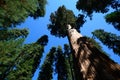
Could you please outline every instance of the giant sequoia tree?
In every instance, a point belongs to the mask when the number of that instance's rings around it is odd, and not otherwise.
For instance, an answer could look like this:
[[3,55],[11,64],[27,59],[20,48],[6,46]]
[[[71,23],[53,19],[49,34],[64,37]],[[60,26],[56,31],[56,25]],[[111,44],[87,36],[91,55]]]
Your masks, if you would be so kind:
[[[72,11],[71,11],[67,9],[63,6],[62,6],[58,8],[58,9],[55,13],[51,13],[50,19],[51,23],[48,25],[48,29],[49,29],[52,35],[54,35],[58,37],[63,37],[67,36],[71,47],[71,51],[73,55],[73,59],[75,74],[75,80],[89,80],[87,79],[94,80],[119,80],[120,78],[117,74],[118,72],[120,75],[120,66],[110,59],[107,55],[101,53],[104,53],[99,50],[99,49],[95,47],[91,41],[85,37],[84,37],[79,33],[79,29],[84,22],[85,22],[84,17],[83,15],[80,15],[80,17],[75,17]],[[107,5],[106,6],[107,2],[106,2],[102,9],[97,5],[98,7],[98,13],[100,8],[100,12],[105,11],[106,13],[106,9],[104,9]],[[91,12],[87,15],[92,14],[92,12]],[[77,23],[76,23],[78,20],[79,18],[79,22]],[[78,27],[77,24],[80,24]],[[91,7],[90,11],[92,9]],[[113,67],[110,66],[113,65]],[[102,4],[101,2],[100,4]]]

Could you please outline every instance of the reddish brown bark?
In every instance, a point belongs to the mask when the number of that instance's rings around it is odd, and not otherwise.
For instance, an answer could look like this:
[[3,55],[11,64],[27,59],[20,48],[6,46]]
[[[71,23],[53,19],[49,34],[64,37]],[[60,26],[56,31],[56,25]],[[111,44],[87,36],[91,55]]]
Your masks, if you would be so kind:
[[69,27],[68,32],[68,37],[71,47],[73,51],[74,60],[75,76],[76,80],[120,80],[120,65],[119,65],[109,58],[108,56],[101,52],[90,42],[89,42],[87,38],[84,37],[74,29],[70,29]]

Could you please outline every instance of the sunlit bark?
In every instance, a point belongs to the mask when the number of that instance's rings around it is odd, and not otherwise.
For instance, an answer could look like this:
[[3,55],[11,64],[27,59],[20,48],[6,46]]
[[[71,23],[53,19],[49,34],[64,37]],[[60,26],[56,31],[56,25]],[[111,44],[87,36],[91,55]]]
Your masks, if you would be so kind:
[[120,65],[119,65],[113,61],[106,55],[99,51],[99,49],[98,49],[84,37],[79,33],[78,33],[76,29],[71,29],[71,26],[70,25],[66,25],[68,26],[68,37],[71,47],[74,59],[74,63],[75,75],[75,80],[120,80]]

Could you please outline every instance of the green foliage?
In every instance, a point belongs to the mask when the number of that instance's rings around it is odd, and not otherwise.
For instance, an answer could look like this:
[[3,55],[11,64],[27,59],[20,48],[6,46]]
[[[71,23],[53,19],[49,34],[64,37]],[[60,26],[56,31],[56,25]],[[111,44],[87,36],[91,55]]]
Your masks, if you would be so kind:
[[[38,43],[38,42],[30,44],[24,45],[23,44],[24,39],[26,38],[28,34],[28,30],[26,29],[15,29],[14,27],[22,22],[24,22],[27,17],[30,16],[36,19],[37,18],[45,15],[45,10],[46,0],[0,0],[0,79],[3,80],[31,80],[31,79],[34,74],[40,62],[40,58],[42,57],[42,53],[44,52],[44,46],[47,44],[48,40],[45,36],[46,41],[42,43],[45,45],[39,44],[43,42]],[[40,39],[44,40],[43,38]]]
[[77,5],[76,3],[76,8],[79,10],[81,10],[89,16],[91,16],[93,12],[99,12],[104,13],[108,12],[109,8],[108,8],[112,3],[113,2],[115,1],[113,0],[78,0]]
[[93,32],[92,32],[94,37],[97,37],[101,42],[107,46],[109,47],[107,48],[113,49],[113,52],[119,55],[120,55],[120,36],[118,36],[115,34],[113,34],[109,32],[105,32],[104,30],[100,29],[101,30],[96,30]]
[[31,80],[32,76],[33,78],[34,73],[36,70],[40,62],[40,58],[42,57],[42,54],[44,50],[42,49],[44,48],[37,44],[28,44],[30,45],[25,45],[25,46],[21,51],[14,61],[13,69],[11,69],[11,70],[7,77],[6,78],[10,80],[17,80],[15,79],[24,80]]
[[33,13],[35,14],[31,14],[29,15],[35,19],[41,16],[44,16],[45,14],[45,6],[47,3],[47,1],[45,0],[38,0],[37,10]]
[[51,13],[50,18],[51,23],[48,25],[48,29],[50,30],[51,34],[57,37],[66,37],[67,35],[67,26],[66,28],[67,24],[73,25],[72,26],[72,27],[77,29],[79,32],[80,25],[81,27],[84,23],[85,22],[84,17],[83,15],[79,15],[78,19],[80,20],[77,20],[77,16],[76,18],[74,14],[71,10],[66,9],[65,6],[62,6],[58,8],[57,11],[56,11],[53,13]]
[[69,55],[71,51],[70,48],[71,47],[67,44],[64,44],[64,54],[68,54]]
[[[76,4],[76,7],[79,11],[80,10],[87,15],[87,16],[92,17],[93,12],[100,13],[105,13],[109,11],[109,9],[113,8],[115,11],[111,13],[106,15],[105,18],[107,23],[108,22],[110,24],[111,24],[116,28],[114,29],[120,30],[120,1],[118,0],[78,0]],[[108,48],[113,49],[114,53],[118,54],[119,56],[120,52],[120,47],[119,47],[120,45],[118,44],[120,40],[119,41],[119,36],[117,36],[114,34],[106,32],[103,30],[97,30],[93,32],[93,35],[97,37],[102,43],[108,46]],[[97,43],[94,43],[94,40],[93,42],[95,45],[97,46],[95,47],[101,48],[97,45],[95,44]]]
[[52,80],[53,67],[54,57],[54,56],[56,52],[56,48],[54,47],[52,47],[50,51],[47,55],[43,64],[41,68],[41,70],[39,74],[38,80]]
[[43,35],[42,37],[37,40],[37,43],[43,46],[47,45],[48,41],[48,36],[47,35]]
[[[70,53],[65,53],[63,52],[61,47],[59,46],[58,46],[56,54],[56,59],[55,63],[56,67],[56,72],[58,75],[58,80],[72,80],[72,75],[70,63],[68,59],[69,59],[68,54]],[[67,52],[67,50],[64,51]]]
[[28,33],[28,30],[26,29],[9,29],[11,30],[7,29],[9,30],[3,30],[5,29],[2,30],[1,28],[0,33],[0,40],[7,40],[14,39],[14,40],[22,37],[23,38],[27,37]]
[[17,56],[17,54],[18,56],[21,48],[22,42],[23,44],[24,39],[17,39],[19,40],[14,40],[4,41],[0,41],[0,79],[3,79],[4,80],[4,79],[12,67],[13,67],[14,61]]
[[74,70],[73,65],[74,65],[73,60],[73,54],[71,52],[70,46],[68,44],[64,44],[64,53],[66,65],[67,71],[67,80],[74,80],[75,78]]
[[118,0],[114,0],[112,3],[111,7],[117,11],[119,11],[120,9],[120,1]]
[[[24,38],[22,37],[26,36],[27,32],[23,32],[27,30],[25,29],[21,30],[17,29],[15,30],[8,30],[9,32],[7,34],[7,30],[6,33],[6,36],[9,33],[10,34],[12,35],[4,38],[8,39],[9,40],[5,40],[3,37],[3,40],[0,41],[0,56],[1,54],[0,59],[0,79],[5,80],[5,79],[12,80],[17,80],[15,79],[24,80],[31,80],[32,76],[33,78],[34,72],[35,72],[37,68],[40,63],[40,59],[42,56],[43,51],[44,53],[44,46],[39,44],[39,43],[35,42],[37,43],[28,44],[23,46],[23,44]],[[13,35],[18,35],[16,36]],[[47,42],[46,43],[47,45]]]
[[85,16],[81,14],[79,14],[77,18],[76,23],[74,26],[76,26],[75,28],[79,33],[80,26],[81,28],[86,21],[85,18]]
[[107,22],[113,25],[115,29],[119,30],[120,32],[120,11],[117,11],[113,12],[109,14],[108,13],[105,17],[106,21]]
[[22,46],[23,40],[21,39],[17,39],[19,40],[14,41],[16,40],[2,41],[0,41],[0,48],[1,46],[0,52],[0,56],[1,54],[0,59],[0,79],[1,79],[5,80],[3,79],[16,80],[16,79],[23,80],[31,80],[32,76],[33,78],[34,72],[35,72],[37,68],[40,63],[40,59],[42,56],[42,52],[43,54],[44,50],[43,46],[40,45],[36,43],[30,44],[28,44],[23,47]]
[[66,6],[62,6],[58,8],[58,9],[55,13],[51,13],[50,18],[51,24],[48,25],[48,29],[50,29],[52,35],[54,35],[58,37],[65,37],[67,34],[67,29],[66,25],[69,24],[74,24],[76,19],[75,16],[71,10],[68,10],[64,7]]
[[44,62],[41,67],[40,70],[38,80],[52,80],[53,76],[52,78],[53,70],[54,70],[53,67],[53,63],[55,63],[55,71],[58,75],[58,80],[72,80],[73,78],[73,73],[72,75],[73,71],[72,56],[70,52],[71,52],[70,49],[69,45],[65,44],[64,47],[64,52],[61,47],[62,46],[58,46],[57,50],[55,47],[53,47],[51,48],[49,53],[47,55]]
[[9,27],[14,26],[21,23],[22,22],[24,22],[27,17],[30,16],[36,18],[44,15],[45,13],[45,7],[44,9],[46,2],[46,0],[1,0],[0,3],[0,28],[4,28],[2,27],[6,28]]
[[15,57],[16,56],[18,55],[15,53],[19,52],[19,50],[24,40],[25,39],[17,39],[19,40],[14,41],[16,40],[4,41],[0,41],[0,65],[5,64],[7,64],[8,66],[9,62],[11,62]]

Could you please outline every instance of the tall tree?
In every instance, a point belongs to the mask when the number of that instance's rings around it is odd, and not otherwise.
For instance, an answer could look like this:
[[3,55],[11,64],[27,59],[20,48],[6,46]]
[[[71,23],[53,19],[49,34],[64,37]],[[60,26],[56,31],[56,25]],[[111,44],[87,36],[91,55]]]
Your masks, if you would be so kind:
[[71,53],[71,49],[69,45],[68,44],[64,44],[64,52],[65,58],[67,62],[66,61],[67,66],[66,67],[68,71],[67,70],[68,75],[68,79],[66,80],[75,80],[75,73],[74,68],[73,64],[74,66],[73,61],[73,54]]
[[[57,11],[55,13],[51,13],[51,14],[50,18],[51,22],[48,27],[49,31],[50,30],[52,35],[54,35],[58,37],[63,37],[67,36],[70,44],[72,53],[73,53],[73,60],[75,72],[75,79],[78,80],[88,80],[86,79],[95,80],[111,80],[111,79],[115,80],[119,80],[120,76],[114,76],[117,75],[116,73],[120,73],[120,66],[113,61],[107,56],[104,54],[93,45],[90,40],[85,37],[83,37],[78,31],[80,30],[76,30],[80,28],[80,25],[79,28],[75,28],[78,27],[75,25],[76,23],[77,18],[74,17],[74,14],[69,17],[65,17],[68,16],[69,16],[70,12],[69,14],[66,14],[68,10],[63,6],[61,7],[59,7]],[[79,21],[82,22],[84,21],[84,17]],[[110,67],[111,64],[114,65],[114,68]],[[69,22],[68,20],[72,20]],[[64,15],[65,15],[67,16],[64,17]],[[109,63],[107,62],[108,60],[109,62]],[[115,71],[115,74],[114,72],[112,71]],[[70,19],[75,19],[73,20]],[[103,68],[104,66],[104,70]],[[98,67],[99,66],[101,67]],[[117,70],[119,71],[116,71]]]
[[52,80],[53,76],[52,78],[53,68],[53,64],[56,51],[56,48],[54,47],[53,46],[50,50],[50,51],[47,55],[43,64],[40,70],[38,80]]
[[68,29],[67,25],[70,24],[72,25],[72,28],[74,28],[79,31],[79,29],[85,22],[84,16],[83,15],[79,15],[77,18],[72,11],[65,8],[64,4],[63,6],[60,6],[56,12],[52,13],[51,12],[50,19],[51,22],[48,26],[49,31],[50,29],[51,34],[57,37],[63,37],[63,38],[67,36],[69,40],[68,32],[67,31],[67,27]]
[[[1,45],[2,48],[1,53],[0,64],[1,62],[0,66],[1,64],[0,71],[1,69],[0,74],[1,72],[0,77],[3,80],[5,79],[14,80],[12,79],[17,80],[15,79],[24,80],[31,80],[32,76],[33,78],[34,72],[35,72],[37,68],[40,63],[40,60],[44,51],[44,46],[39,44],[43,42],[38,42],[30,44],[22,45],[24,43],[20,43],[19,40],[15,41],[16,40],[12,40],[12,44],[9,40],[6,44],[6,41],[4,41],[4,45]],[[11,46],[12,45],[14,46]]]
[[41,46],[37,44],[30,44],[28,45],[27,45],[21,50],[19,55],[14,59],[16,60],[13,60],[13,65],[11,67],[10,72],[9,70],[8,75],[6,75],[5,79],[14,80],[18,79],[21,80],[31,80],[33,76],[35,71],[36,71],[37,68],[40,63],[40,59],[42,56],[42,54],[44,50],[42,49],[45,49]]
[[[58,46],[57,50],[56,47],[52,47],[49,53],[48,53],[44,62],[40,69],[38,80],[52,80],[53,76],[52,77],[53,73],[53,70],[55,70],[55,72],[58,76],[57,77],[58,80],[73,80],[72,76],[73,70],[73,69],[72,65],[69,65],[73,62],[72,61],[70,54],[70,50],[69,45],[65,44],[64,49],[63,51],[61,47],[62,46]],[[55,66],[55,67],[53,66],[54,64]]]
[[8,75],[11,70],[12,68],[13,70],[14,64],[14,60],[15,62],[16,58],[20,53],[20,51],[21,49],[26,36],[27,36],[28,32],[26,29],[18,30],[19,29],[16,29],[12,30],[1,30],[0,33],[1,36],[0,37],[1,38],[0,43],[0,48],[1,46],[0,52],[0,56],[1,54],[0,59],[0,66],[1,64],[0,68],[1,72],[0,70],[0,78],[4,80],[7,75]]
[[68,56],[69,52],[68,54],[64,53],[61,47],[59,45],[56,52],[55,63],[56,70],[55,68],[57,75],[58,73],[58,75],[57,79],[60,80],[72,80],[72,76],[70,68],[71,67],[73,66],[70,66],[70,63],[68,59],[69,54]]

